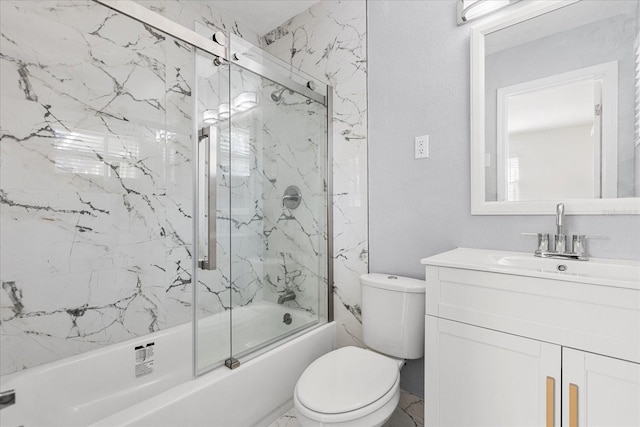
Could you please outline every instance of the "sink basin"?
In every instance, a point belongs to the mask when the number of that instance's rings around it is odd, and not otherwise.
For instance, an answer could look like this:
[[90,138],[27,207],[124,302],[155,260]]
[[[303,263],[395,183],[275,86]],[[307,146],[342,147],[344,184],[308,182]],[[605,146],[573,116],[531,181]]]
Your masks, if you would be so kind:
[[462,248],[457,249],[436,255],[422,260],[422,264],[429,265],[506,273],[527,276],[552,278],[580,282],[612,285],[636,289],[640,289],[640,261],[595,258],[585,261],[545,258],[540,258],[528,253]]

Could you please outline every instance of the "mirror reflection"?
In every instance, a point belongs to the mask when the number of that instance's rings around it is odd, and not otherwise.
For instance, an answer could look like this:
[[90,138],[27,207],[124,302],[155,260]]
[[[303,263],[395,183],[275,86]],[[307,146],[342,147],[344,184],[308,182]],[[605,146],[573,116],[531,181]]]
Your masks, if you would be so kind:
[[640,159],[638,143],[637,99],[638,39],[638,0],[597,2],[581,1],[485,35],[485,201],[533,201],[635,197],[639,196]]

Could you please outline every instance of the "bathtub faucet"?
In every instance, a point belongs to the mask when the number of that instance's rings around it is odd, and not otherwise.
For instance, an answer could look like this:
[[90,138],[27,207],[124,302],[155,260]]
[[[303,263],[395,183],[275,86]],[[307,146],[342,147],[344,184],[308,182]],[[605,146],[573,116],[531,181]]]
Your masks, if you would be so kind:
[[287,301],[295,300],[296,299],[296,295],[294,291],[289,289],[287,289],[279,296],[278,300],[278,304],[282,304]]

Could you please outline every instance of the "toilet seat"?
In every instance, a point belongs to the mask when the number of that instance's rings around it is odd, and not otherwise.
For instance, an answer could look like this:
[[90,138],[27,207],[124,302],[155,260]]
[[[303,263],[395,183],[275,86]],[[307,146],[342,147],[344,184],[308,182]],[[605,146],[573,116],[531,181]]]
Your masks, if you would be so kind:
[[[369,416],[373,418],[381,417],[381,424],[391,414],[397,405],[399,397],[399,373],[398,364],[392,359],[365,349],[354,347],[345,347],[326,354],[312,363],[305,371],[297,382],[294,397],[294,404],[299,414],[311,421],[327,424],[331,424],[360,419]],[[381,414],[372,414],[382,409]]]

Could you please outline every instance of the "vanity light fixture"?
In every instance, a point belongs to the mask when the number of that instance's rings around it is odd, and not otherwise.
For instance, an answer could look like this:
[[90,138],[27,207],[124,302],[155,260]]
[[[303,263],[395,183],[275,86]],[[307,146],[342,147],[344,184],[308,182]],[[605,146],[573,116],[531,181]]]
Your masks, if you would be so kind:
[[225,120],[229,118],[231,113],[230,107],[229,103],[223,103],[218,106],[218,116],[220,120]]
[[520,0],[458,0],[458,25],[462,25],[474,19],[487,15],[503,8],[519,1]]
[[249,111],[248,110],[258,105],[257,96],[257,92],[247,91],[247,92],[243,92],[238,95],[233,101],[233,110],[239,112]]
[[203,113],[203,121],[204,123],[209,125],[214,124],[218,121],[218,114],[217,110],[213,109],[208,109],[210,110],[205,110]]
[[234,113],[240,113],[245,112],[257,106],[258,104],[257,92],[247,91],[241,93],[233,99],[231,105],[228,103],[223,103],[219,105],[217,109],[208,109],[203,112],[203,122],[208,125],[211,125],[229,118]]

